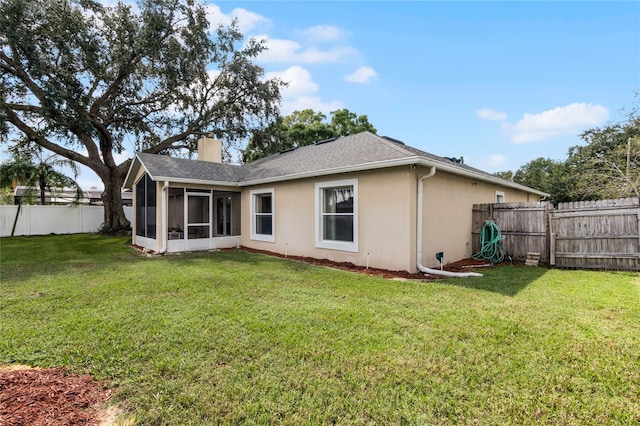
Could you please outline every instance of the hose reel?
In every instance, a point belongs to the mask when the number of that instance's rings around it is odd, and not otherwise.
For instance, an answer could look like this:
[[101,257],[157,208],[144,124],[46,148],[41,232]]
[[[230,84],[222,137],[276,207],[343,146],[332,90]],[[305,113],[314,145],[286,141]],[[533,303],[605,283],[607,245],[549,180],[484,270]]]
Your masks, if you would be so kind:
[[501,230],[495,222],[491,221],[486,221],[482,229],[480,236],[481,249],[478,253],[473,254],[472,258],[478,260],[484,259],[494,264],[500,263],[503,261],[506,254],[506,249],[503,243],[504,238],[501,234]]

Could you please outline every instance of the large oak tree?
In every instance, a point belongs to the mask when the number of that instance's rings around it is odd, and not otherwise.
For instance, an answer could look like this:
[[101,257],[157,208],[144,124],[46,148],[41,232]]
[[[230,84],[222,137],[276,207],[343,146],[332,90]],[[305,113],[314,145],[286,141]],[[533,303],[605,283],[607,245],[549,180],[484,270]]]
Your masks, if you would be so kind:
[[278,113],[281,82],[275,79],[265,81],[263,69],[253,61],[266,47],[254,39],[245,40],[234,24],[211,31],[204,6],[192,0],[142,0],[135,6],[120,2],[110,8],[92,0],[3,0],[0,4],[0,133],[4,142],[25,138],[32,143],[92,169],[104,183],[105,228],[114,230],[130,226],[123,213],[120,189],[132,159],[117,164],[115,155],[130,149],[152,153],[193,150],[197,136],[206,133],[224,140],[226,153],[231,148],[238,148],[254,131],[264,128]]

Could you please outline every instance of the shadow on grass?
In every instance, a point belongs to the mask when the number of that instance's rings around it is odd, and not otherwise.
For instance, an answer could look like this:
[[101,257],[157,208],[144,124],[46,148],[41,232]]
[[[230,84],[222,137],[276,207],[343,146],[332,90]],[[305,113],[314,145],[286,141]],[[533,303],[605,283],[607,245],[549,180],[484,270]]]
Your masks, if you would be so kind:
[[445,280],[444,284],[451,285],[472,289],[491,292],[512,297],[516,295],[530,284],[543,276],[549,270],[545,267],[530,267],[518,265],[502,265],[495,268],[480,271],[484,277]]

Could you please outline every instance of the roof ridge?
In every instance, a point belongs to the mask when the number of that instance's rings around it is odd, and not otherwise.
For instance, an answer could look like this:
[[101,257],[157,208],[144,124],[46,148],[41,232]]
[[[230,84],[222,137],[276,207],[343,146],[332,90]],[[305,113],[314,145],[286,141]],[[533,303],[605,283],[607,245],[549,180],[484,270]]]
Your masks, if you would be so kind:
[[[386,138],[386,137],[371,133],[374,136],[376,137],[382,142],[388,146],[399,152],[400,152],[409,156],[416,156],[415,153],[414,153],[409,150],[405,148],[402,147],[404,146],[408,146],[402,142],[403,146],[399,145],[398,143]],[[367,133],[370,133],[370,132],[367,131]]]

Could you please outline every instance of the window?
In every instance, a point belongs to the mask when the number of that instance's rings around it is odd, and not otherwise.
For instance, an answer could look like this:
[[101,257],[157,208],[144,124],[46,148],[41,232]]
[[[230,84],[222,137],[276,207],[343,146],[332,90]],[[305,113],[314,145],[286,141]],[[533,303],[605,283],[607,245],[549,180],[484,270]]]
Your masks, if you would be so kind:
[[358,208],[357,204],[358,194],[357,179],[326,182],[316,184],[316,247],[355,252],[358,252]]
[[274,227],[274,189],[255,190],[250,192],[251,202],[251,239],[270,242],[275,242]]
[[156,238],[156,183],[145,173],[136,184],[136,235],[154,239]]
[[501,191],[496,191],[495,194],[495,203],[504,203],[505,201],[505,193]]

